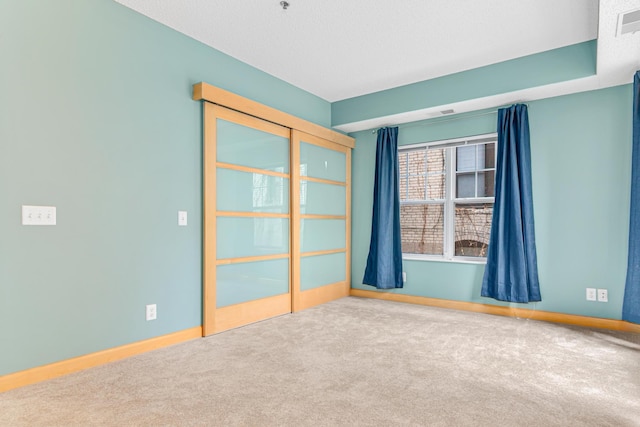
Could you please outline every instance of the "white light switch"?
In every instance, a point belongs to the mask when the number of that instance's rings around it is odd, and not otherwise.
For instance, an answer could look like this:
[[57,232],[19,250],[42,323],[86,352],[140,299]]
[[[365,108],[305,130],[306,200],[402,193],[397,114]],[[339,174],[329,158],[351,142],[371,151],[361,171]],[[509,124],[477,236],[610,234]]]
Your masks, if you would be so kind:
[[50,206],[36,206],[22,205],[22,225],[56,225],[56,207]]
[[181,226],[187,226],[187,211],[178,211],[178,225]]

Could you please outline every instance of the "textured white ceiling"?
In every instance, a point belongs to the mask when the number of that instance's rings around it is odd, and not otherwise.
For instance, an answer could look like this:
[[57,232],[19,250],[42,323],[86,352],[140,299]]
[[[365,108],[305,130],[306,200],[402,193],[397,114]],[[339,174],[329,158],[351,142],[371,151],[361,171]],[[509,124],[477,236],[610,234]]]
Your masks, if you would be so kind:
[[598,50],[597,73],[600,79],[600,86],[607,86],[630,82],[635,71],[640,68],[640,32],[617,36],[619,14],[640,8],[640,0],[600,0],[600,6],[598,38]]
[[[474,68],[593,39],[598,36],[598,0],[286,0],[291,4],[286,11],[279,6],[280,0],[205,0],[172,1],[146,0],[115,0],[135,10],[244,62],[331,102]],[[610,3],[637,3],[637,0],[601,0]]]

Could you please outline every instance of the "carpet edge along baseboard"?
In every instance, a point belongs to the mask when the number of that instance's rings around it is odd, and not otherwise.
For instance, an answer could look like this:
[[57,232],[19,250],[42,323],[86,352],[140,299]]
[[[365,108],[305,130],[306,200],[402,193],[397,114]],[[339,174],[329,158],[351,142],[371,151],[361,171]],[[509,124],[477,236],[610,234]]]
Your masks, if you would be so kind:
[[[6,391],[79,371],[182,342],[202,337],[202,326],[192,328],[100,351],[5,375],[0,377],[0,393]],[[356,289],[350,289],[350,296],[377,299],[436,307],[535,320],[567,324],[584,327],[605,329],[619,331],[640,333],[640,325],[633,324],[625,321],[535,310],[458,301]]]
[[384,292],[371,291],[358,289],[350,289],[350,296],[377,299],[443,308],[497,315],[566,324],[584,327],[604,329],[627,332],[640,333],[640,325],[635,324],[620,320],[600,318],[577,315],[527,309],[468,302],[441,299]]
[[48,364],[5,375],[0,377],[0,393],[6,391],[79,371],[161,348],[202,337],[202,326],[195,327],[132,343]]

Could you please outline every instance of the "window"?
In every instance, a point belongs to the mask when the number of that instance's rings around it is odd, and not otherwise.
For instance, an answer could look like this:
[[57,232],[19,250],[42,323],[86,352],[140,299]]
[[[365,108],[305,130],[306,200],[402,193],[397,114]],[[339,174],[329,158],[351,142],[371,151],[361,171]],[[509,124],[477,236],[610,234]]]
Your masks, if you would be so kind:
[[402,245],[403,254],[428,259],[477,259],[486,257],[489,240],[494,199],[495,164],[496,156],[496,135],[486,135],[476,137],[399,147],[400,200]]

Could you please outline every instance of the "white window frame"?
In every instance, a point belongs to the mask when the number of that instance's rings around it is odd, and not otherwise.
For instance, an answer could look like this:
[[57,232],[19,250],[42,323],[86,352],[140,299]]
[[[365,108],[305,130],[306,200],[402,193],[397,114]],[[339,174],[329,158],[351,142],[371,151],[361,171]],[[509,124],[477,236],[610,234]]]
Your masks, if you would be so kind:
[[[401,201],[400,205],[409,205],[444,204],[443,255],[402,253],[403,259],[412,260],[439,261],[482,264],[486,264],[486,257],[475,257],[455,256],[455,204],[495,203],[495,197],[456,198],[456,162],[453,147],[476,145],[491,142],[496,143],[494,152],[497,156],[497,133],[492,133],[468,137],[399,146],[398,153],[412,151],[423,148],[446,148],[445,153],[445,197],[444,202],[435,200],[413,200]],[[497,158],[493,164],[497,167]],[[428,176],[428,169],[425,176]]]

